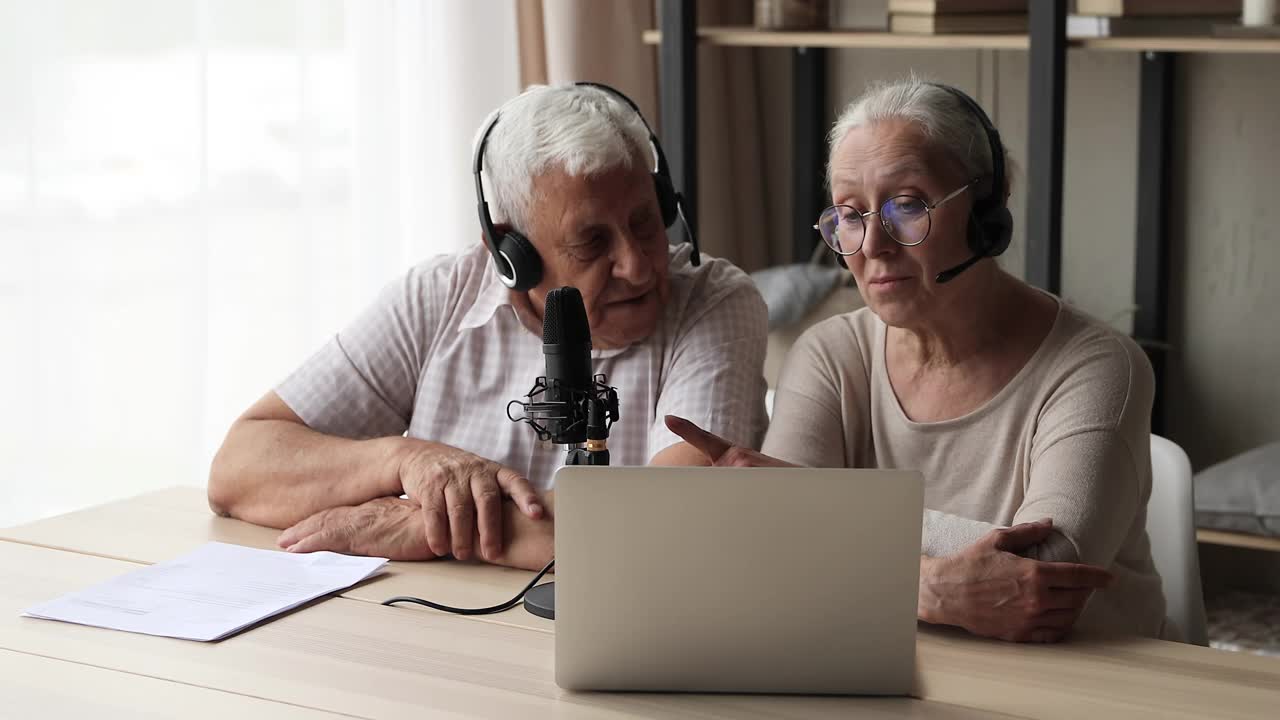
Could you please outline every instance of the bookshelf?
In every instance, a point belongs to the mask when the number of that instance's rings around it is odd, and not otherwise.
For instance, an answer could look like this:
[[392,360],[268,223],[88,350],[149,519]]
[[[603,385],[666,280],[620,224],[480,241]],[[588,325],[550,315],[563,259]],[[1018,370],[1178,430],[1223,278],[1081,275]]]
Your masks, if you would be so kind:
[[793,256],[807,259],[812,249],[811,219],[822,205],[823,132],[814,132],[831,121],[826,115],[826,52],[852,48],[894,50],[1028,50],[1028,144],[1026,162],[1026,279],[1051,292],[1061,293],[1061,234],[1066,52],[1137,52],[1140,57],[1136,247],[1134,336],[1146,349],[1158,382],[1151,430],[1163,432],[1162,392],[1168,334],[1167,306],[1170,272],[1168,217],[1171,188],[1171,119],[1177,56],[1186,53],[1280,53],[1280,37],[1126,37],[1066,39],[1067,0],[1039,0],[1029,4],[1028,31],[1023,34],[917,35],[883,32],[827,31],[762,31],[749,26],[696,26],[696,0],[660,0],[662,28],[644,32],[643,41],[659,46],[663,138],[677,183],[697,212],[686,178],[696,177],[696,46],[792,48],[793,176]]

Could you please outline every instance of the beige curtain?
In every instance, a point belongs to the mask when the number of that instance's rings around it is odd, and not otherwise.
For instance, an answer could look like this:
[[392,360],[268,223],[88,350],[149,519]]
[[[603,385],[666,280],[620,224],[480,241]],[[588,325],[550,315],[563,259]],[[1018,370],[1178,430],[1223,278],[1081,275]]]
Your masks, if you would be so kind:
[[658,114],[657,54],[655,47],[643,44],[641,36],[642,31],[656,26],[652,0],[515,0],[517,4],[521,80],[525,84],[588,81],[602,82],[618,88],[634,100],[648,119],[656,125]]
[[[756,51],[748,48],[702,47],[698,51],[698,141],[699,161],[698,208],[701,246],[706,253],[730,259],[748,271],[789,260],[770,247],[787,248],[790,241],[769,243],[770,218],[785,210],[777,201],[786,177],[769,178],[765,171],[763,106]],[[517,0],[522,84],[587,80],[612,84],[633,98],[662,137],[658,122],[658,75],[657,48],[642,43],[641,32],[658,26],[653,0]],[[752,3],[730,0],[701,0],[698,11],[700,25],[751,24]]]

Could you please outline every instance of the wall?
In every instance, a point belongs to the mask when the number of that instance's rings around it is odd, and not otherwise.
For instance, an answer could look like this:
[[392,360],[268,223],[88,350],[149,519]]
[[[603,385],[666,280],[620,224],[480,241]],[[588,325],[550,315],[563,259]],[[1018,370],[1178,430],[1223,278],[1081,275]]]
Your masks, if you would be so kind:
[[1280,169],[1280,55],[1203,56],[1188,57],[1179,71],[1175,197],[1172,226],[1181,233],[1175,235],[1173,328],[1168,421],[1171,435],[1185,445],[1197,467],[1280,437],[1280,280]]

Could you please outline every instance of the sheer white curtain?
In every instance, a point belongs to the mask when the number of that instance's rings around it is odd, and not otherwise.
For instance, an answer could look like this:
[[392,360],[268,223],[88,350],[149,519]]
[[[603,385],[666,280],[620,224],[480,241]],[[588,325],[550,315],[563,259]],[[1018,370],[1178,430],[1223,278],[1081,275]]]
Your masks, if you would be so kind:
[[204,484],[210,459],[231,420],[344,324],[394,275],[424,258],[478,241],[469,169],[471,137],[487,111],[518,91],[514,5],[511,1],[348,0],[0,0],[0,527],[169,484]]

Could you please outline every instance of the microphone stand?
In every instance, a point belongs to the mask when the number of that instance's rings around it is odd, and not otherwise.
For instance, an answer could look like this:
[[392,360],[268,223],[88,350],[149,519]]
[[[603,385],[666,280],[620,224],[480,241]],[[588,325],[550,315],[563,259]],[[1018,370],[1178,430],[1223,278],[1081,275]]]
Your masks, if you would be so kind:
[[[565,462],[565,466],[608,466],[610,462],[610,455],[607,448],[608,428],[606,421],[608,410],[604,404],[608,401],[593,396],[588,402],[587,421],[587,439],[585,443],[569,445]],[[616,409],[616,395],[614,399]]]
[[[604,375],[595,375],[593,389],[566,401],[521,403],[517,401],[508,406],[508,416],[514,421],[525,421],[533,427],[541,439],[549,439],[557,444],[566,444],[565,466],[609,466],[610,458],[607,442],[610,426],[619,418],[617,389],[608,386]],[[531,614],[554,620],[555,616],[554,582],[547,582],[532,588],[525,594],[524,607]],[[547,384],[546,378],[539,377],[529,395],[531,399],[545,391]],[[511,405],[523,406],[525,417],[517,418],[511,416]],[[552,425],[558,432],[552,430],[538,420],[554,420],[563,424]],[[582,435],[585,421],[585,441],[577,441]]]

